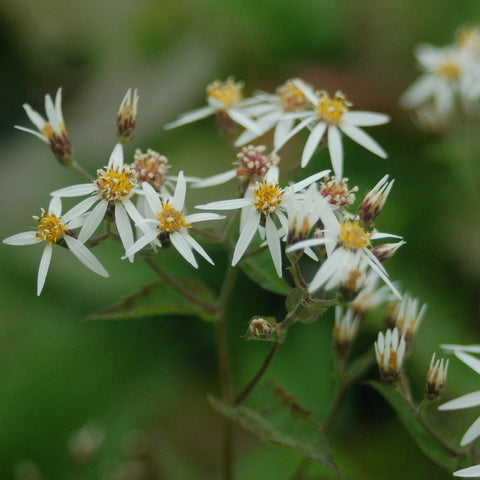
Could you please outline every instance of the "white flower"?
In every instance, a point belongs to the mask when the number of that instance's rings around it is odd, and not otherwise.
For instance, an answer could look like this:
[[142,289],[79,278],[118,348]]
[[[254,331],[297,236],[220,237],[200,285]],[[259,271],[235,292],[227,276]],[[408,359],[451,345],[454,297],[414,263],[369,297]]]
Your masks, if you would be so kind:
[[261,135],[261,132],[257,125],[248,114],[245,110],[245,107],[258,102],[256,98],[250,99],[242,99],[242,95],[243,83],[239,82],[236,83],[232,78],[228,78],[226,82],[215,81],[207,87],[207,100],[208,106],[204,107],[182,114],[179,119],[164,126],[164,128],[169,129],[191,123],[217,113],[224,114],[234,122],[253,132]]
[[[303,91],[308,89],[313,93],[313,88],[302,80],[297,78],[297,79],[288,80],[285,84],[277,88],[276,94],[260,93],[254,96],[262,103],[248,108],[249,113],[257,117],[256,122],[261,133],[259,134],[246,129],[238,138],[235,143],[235,146],[241,146],[247,144],[268,131],[274,128],[274,149],[279,149],[282,143],[282,139],[289,135],[295,123],[295,118],[285,114],[303,111],[310,105],[310,101]],[[303,85],[301,90],[298,85]]]
[[309,89],[305,89],[301,84],[297,84],[298,88],[305,94],[313,106],[313,110],[291,114],[291,118],[299,119],[300,123],[281,139],[275,148],[278,149],[301,130],[308,126],[311,130],[302,154],[301,166],[305,167],[309,162],[315,150],[325,136],[326,137],[331,160],[334,172],[337,178],[341,179],[343,174],[343,149],[341,137],[342,132],[356,142],[373,153],[383,158],[387,157],[386,153],[373,138],[368,135],[359,127],[380,125],[389,122],[390,117],[384,114],[364,111],[350,111],[351,104],[341,92],[337,92],[333,98],[324,91],[314,93]]
[[480,476],[480,465],[477,465],[469,467],[457,471],[453,473],[453,476],[457,477],[468,478],[479,478]]
[[417,109],[431,102],[437,115],[441,118],[446,118],[454,112],[456,100],[460,101],[463,107],[468,110],[471,108],[469,104],[471,97],[477,94],[471,88],[475,89],[475,81],[478,77],[478,61],[468,49],[455,46],[437,47],[427,44],[417,46],[414,52],[421,69],[425,72],[403,93],[399,101],[401,106],[406,109]]
[[49,145],[57,159],[63,163],[72,164],[74,155],[73,148],[64,123],[61,104],[62,100],[62,90],[60,87],[57,91],[54,104],[49,94],[45,95],[45,108],[47,119],[46,121],[37,111],[33,110],[29,104],[24,104],[23,106],[30,120],[39,131],[20,126],[14,126],[18,129],[33,134]]
[[48,271],[52,255],[52,248],[53,244],[65,245],[83,264],[96,273],[104,277],[108,277],[108,273],[96,258],[85,245],[75,237],[71,229],[79,227],[83,220],[77,207],[73,208],[61,216],[61,198],[55,197],[50,200],[48,211],[42,211],[42,217],[34,217],[39,223],[38,230],[23,232],[9,237],[3,240],[3,243],[19,246],[31,245],[43,242],[45,243],[39,266],[37,281],[37,295],[40,295],[44,285]]
[[[268,171],[263,181],[251,186],[246,192],[244,198],[213,202],[196,207],[203,209],[231,210],[242,209],[240,225],[240,234],[232,258],[232,265],[237,265],[258,230],[262,238],[266,237],[267,244],[277,273],[281,278],[282,274],[281,239],[288,230],[288,220],[284,213],[287,196],[299,191],[328,173],[328,171],[320,172],[286,188],[280,188],[278,181],[279,171],[277,166],[272,166]],[[275,219],[279,220],[280,226],[275,225]],[[264,220],[265,226],[260,225]]]
[[401,298],[400,294],[390,280],[385,269],[371,251],[371,241],[388,237],[398,237],[394,235],[375,231],[371,233],[364,230],[360,225],[358,219],[352,220],[346,218],[340,223],[331,211],[329,215],[321,219],[325,226],[323,238],[315,238],[299,242],[287,248],[287,252],[315,246],[325,245],[327,252],[327,258],[316,273],[309,286],[308,290],[312,293],[321,288],[330,289],[334,288],[347,279],[352,270],[363,270],[364,266],[369,266],[388,286],[397,297]]
[[197,252],[210,263],[214,263],[198,242],[190,236],[188,230],[195,223],[204,221],[222,219],[223,216],[213,213],[196,213],[188,215],[183,214],[186,191],[186,183],[184,175],[180,172],[173,197],[166,195],[164,200],[160,200],[158,194],[149,183],[144,182],[142,186],[144,192],[153,217],[140,221],[146,225],[152,225],[145,234],[126,250],[125,257],[130,257],[150,243],[161,247],[170,242],[183,257],[194,267],[198,268],[197,262],[193,254],[192,249]]
[[[102,221],[109,207],[114,210],[115,222],[120,238],[125,249],[129,249],[133,244],[134,240],[132,228],[129,217],[136,223],[141,223],[142,218],[136,209],[130,198],[134,194],[137,184],[135,171],[128,166],[123,164],[123,149],[121,144],[115,145],[106,168],[97,170],[97,179],[91,183],[75,185],[52,192],[52,196],[67,197],[72,197],[92,195],[76,206],[84,213],[95,204],[97,205],[89,212],[79,235],[79,240],[83,243],[93,234]],[[132,256],[129,261],[134,261]]]
[[[439,406],[439,410],[454,410],[468,408],[478,406],[480,405],[480,391],[476,391],[462,396],[443,404]],[[465,433],[461,439],[460,446],[464,446],[472,442],[480,436],[480,417],[478,417]],[[476,372],[480,374],[480,360],[472,355],[457,350],[453,352],[459,359]]]

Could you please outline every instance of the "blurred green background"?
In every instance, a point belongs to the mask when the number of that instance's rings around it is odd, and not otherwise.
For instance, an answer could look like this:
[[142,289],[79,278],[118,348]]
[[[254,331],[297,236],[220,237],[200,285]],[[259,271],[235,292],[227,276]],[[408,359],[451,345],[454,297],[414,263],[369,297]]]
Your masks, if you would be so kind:
[[[65,120],[79,160],[92,172],[106,163],[115,142],[115,116],[127,87],[138,88],[140,97],[136,136],[125,152],[131,156],[135,148],[154,148],[171,159],[172,171],[204,176],[229,169],[234,154],[228,143],[216,133],[213,119],[165,133],[161,127],[182,112],[203,105],[206,84],[232,75],[245,82],[248,94],[257,89],[269,91],[296,75],[327,91],[343,90],[359,109],[389,113],[393,121],[388,126],[368,130],[389,153],[388,160],[379,159],[347,139],[345,143],[345,175],[365,193],[387,172],[396,182],[377,228],[405,236],[407,243],[388,266],[392,279],[430,305],[407,364],[416,394],[420,395],[430,358],[440,343],[479,343],[480,232],[479,197],[456,172],[456,149],[447,149],[437,137],[419,131],[397,104],[398,97],[418,75],[411,49],[419,42],[447,45],[460,25],[479,21],[480,5],[476,0],[417,1],[235,0],[122,0],[62,2],[51,0],[0,1],[0,105],[2,238],[32,228],[32,216],[48,205],[48,192],[82,180],[57,165],[45,144],[12,128],[15,124],[30,126],[21,106],[26,101],[43,114],[44,95],[63,87]],[[43,294],[37,299],[34,288],[41,248],[0,246],[0,478],[22,480],[87,480],[220,479],[221,419],[207,406],[206,393],[219,394],[213,326],[188,317],[166,317],[124,322],[80,322],[90,312],[115,302],[134,288],[154,278],[144,264],[119,262],[120,248],[101,246],[96,252],[112,276],[108,281],[89,272],[67,253],[56,249]],[[399,479],[452,478],[420,453],[382,398],[361,384],[350,393],[332,444],[345,479]],[[295,394],[299,403],[321,415],[327,411],[332,392],[330,340],[332,319],[330,314],[314,324],[293,327],[267,375]],[[249,318],[258,313],[282,315],[283,298],[262,291],[241,276],[232,311],[230,335],[237,389],[241,388],[263,360],[269,346],[240,340]],[[237,479],[283,480],[291,478],[302,459],[297,453],[265,445],[249,434],[235,430]],[[451,364],[445,396],[451,397],[475,390],[479,380],[455,359]],[[97,455],[91,460],[72,455],[71,437],[88,423],[90,439],[103,438]],[[459,439],[478,411],[459,414],[441,413],[437,419]],[[378,318],[370,320],[361,340],[367,349],[382,325]],[[301,140],[289,142],[282,155],[291,159],[301,151]],[[313,465],[305,478],[333,478],[324,468]],[[478,150],[469,153],[478,175]],[[213,269],[202,264],[200,272],[211,278]],[[192,191],[191,204],[207,194]],[[327,156],[318,154],[317,164],[328,165]],[[369,378],[378,378],[374,368]]]

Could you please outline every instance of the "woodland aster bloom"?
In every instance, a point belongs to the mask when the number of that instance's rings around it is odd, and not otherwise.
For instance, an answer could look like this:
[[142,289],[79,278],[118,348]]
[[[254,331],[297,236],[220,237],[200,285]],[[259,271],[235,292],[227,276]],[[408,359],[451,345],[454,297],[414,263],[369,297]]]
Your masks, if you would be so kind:
[[[93,234],[102,221],[109,208],[114,210],[115,222],[120,238],[125,249],[130,248],[133,243],[133,232],[129,217],[136,223],[141,223],[141,217],[130,198],[135,192],[137,185],[136,172],[128,166],[123,164],[123,149],[121,144],[117,144],[113,150],[107,166],[103,169],[97,170],[97,179],[91,183],[75,185],[52,192],[52,196],[67,197],[74,197],[88,195],[92,195],[81,202],[77,207],[85,212],[96,203],[92,211],[88,213],[84,224],[79,234],[79,240],[83,243]],[[134,261],[132,256],[129,261]]]
[[75,235],[71,229],[80,226],[83,220],[77,207],[73,208],[61,216],[61,199],[57,197],[53,197],[50,202],[48,211],[42,210],[41,217],[33,216],[38,223],[38,230],[23,232],[9,237],[3,240],[3,243],[19,246],[31,245],[43,242],[45,243],[39,266],[37,282],[37,295],[40,295],[45,282],[52,256],[52,245],[56,244],[67,247],[83,264],[96,273],[104,277],[108,277],[108,273],[96,258],[84,244],[75,237]]
[[[476,391],[462,396],[443,404],[439,406],[439,410],[455,410],[473,407],[480,405],[480,391]],[[480,436],[480,417],[478,417],[465,433],[461,439],[460,446],[468,445]],[[456,350],[453,352],[460,360],[475,371],[475,372],[480,374],[480,360],[472,355]]]
[[49,144],[55,156],[62,164],[69,165],[73,164],[74,158],[73,148],[64,123],[61,104],[62,100],[62,90],[60,87],[57,91],[54,104],[49,94],[45,95],[45,108],[47,119],[46,120],[28,104],[22,105],[31,121],[39,131],[28,128],[19,126],[14,127],[18,129],[32,134],[36,136],[46,143]]
[[352,103],[348,101],[343,93],[337,92],[334,97],[330,97],[327,92],[323,91],[315,93],[299,84],[296,85],[300,88],[313,106],[313,110],[291,114],[291,118],[299,119],[300,123],[283,138],[276,147],[277,150],[292,137],[305,127],[309,127],[311,130],[302,154],[301,166],[305,167],[309,162],[315,150],[323,139],[326,138],[334,172],[337,178],[341,179],[343,174],[343,149],[341,137],[342,132],[356,142],[373,153],[383,158],[387,157],[386,153],[373,138],[368,135],[359,127],[380,125],[389,122],[390,117],[384,114],[364,111],[350,111]]
[[[325,175],[329,171],[322,171],[288,187],[281,188],[278,182],[279,171],[277,166],[273,166],[268,171],[263,181],[250,186],[243,198],[212,202],[205,205],[201,205],[197,207],[203,209],[226,210],[242,209],[240,228],[240,234],[233,254],[232,265],[236,265],[246,251],[257,231],[259,231],[261,236],[265,236],[267,243],[277,274],[282,277],[282,262],[280,240],[288,230],[288,221],[284,213],[286,201],[289,195],[294,194]],[[279,220],[281,227],[275,225],[275,219]],[[266,224],[264,231],[262,225],[263,220]]]
[[164,200],[160,200],[158,194],[148,182],[144,182],[142,187],[153,216],[140,221],[146,225],[151,225],[146,233],[141,237],[130,247],[125,251],[125,257],[130,257],[150,243],[161,247],[171,245],[194,267],[198,269],[198,264],[192,252],[193,249],[209,262],[213,264],[212,260],[198,242],[190,236],[188,231],[194,223],[211,220],[217,220],[225,217],[214,213],[196,213],[188,215],[183,214],[186,191],[186,183],[184,175],[180,171],[173,197],[166,195]]
[[200,120],[214,114],[221,117],[224,116],[247,129],[260,135],[261,132],[256,124],[244,109],[248,105],[259,102],[255,99],[242,99],[243,82],[235,82],[232,78],[228,78],[226,82],[215,81],[207,87],[207,100],[208,106],[197,109],[180,115],[179,119],[166,125],[164,129],[170,129]]

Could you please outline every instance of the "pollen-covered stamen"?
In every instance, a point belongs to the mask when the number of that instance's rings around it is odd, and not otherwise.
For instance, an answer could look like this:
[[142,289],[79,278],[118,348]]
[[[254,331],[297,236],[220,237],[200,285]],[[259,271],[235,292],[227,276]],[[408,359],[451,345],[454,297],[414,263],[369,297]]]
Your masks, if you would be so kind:
[[283,199],[285,194],[285,190],[281,189],[278,184],[273,184],[265,181],[261,183],[257,183],[253,188],[254,194],[254,206],[257,210],[265,215],[273,214],[279,206],[283,203]]
[[138,180],[141,182],[146,182],[153,186],[158,193],[165,183],[167,171],[170,167],[168,164],[168,158],[149,148],[146,153],[142,153],[140,149],[136,149],[134,157],[134,162],[131,166],[136,170]]
[[163,209],[157,216],[159,224],[159,228],[164,232],[170,233],[178,231],[183,228],[191,228],[192,225],[188,222],[182,212],[175,209],[171,203],[167,200],[168,201],[162,202]]
[[247,177],[250,179],[259,179],[264,177],[268,170],[279,162],[279,157],[273,152],[268,155],[264,154],[266,147],[262,145],[258,146],[249,145],[242,148],[240,153],[237,154],[237,161],[240,165],[237,169],[237,177]]
[[112,166],[97,170],[97,178],[94,183],[95,183],[98,189],[98,194],[110,203],[122,203],[131,195],[134,188],[137,187],[136,172],[128,166],[119,167]]
[[438,67],[437,73],[442,77],[449,81],[454,81],[459,79],[461,73],[461,69],[457,63],[453,61],[447,61]]
[[343,93],[338,90],[333,98],[330,97],[327,92],[323,91],[319,93],[318,102],[316,106],[316,111],[319,119],[330,125],[335,125],[341,122],[343,118],[343,114],[348,111],[352,104],[347,99]]
[[330,204],[340,208],[349,206],[354,203],[355,199],[354,193],[358,191],[357,185],[350,190],[348,186],[348,178],[343,178],[340,182],[334,175],[333,177],[325,176],[322,182],[320,182],[320,192],[323,197],[327,199]]
[[57,243],[63,239],[68,228],[62,220],[61,217],[57,217],[55,214],[51,214],[43,210],[42,211],[42,217],[34,217],[39,223],[38,231],[36,234],[36,236],[39,240],[48,242],[51,246],[52,243]]
[[339,244],[344,248],[351,251],[356,251],[363,248],[371,246],[370,238],[371,234],[365,231],[359,224],[359,220],[357,219],[353,221],[353,222],[347,219],[344,219],[340,227]]
[[230,77],[226,82],[215,81],[207,87],[207,94],[208,98],[214,99],[222,103],[224,111],[230,108],[234,106],[242,99],[242,95],[243,83],[239,82],[235,83]]
[[285,84],[277,88],[277,93],[279,96],[281,103],[285,112],[292,112],[304,110],[308,106],[309,102],[307,98],[303,92],[299,89],[293,80],[288,80]]

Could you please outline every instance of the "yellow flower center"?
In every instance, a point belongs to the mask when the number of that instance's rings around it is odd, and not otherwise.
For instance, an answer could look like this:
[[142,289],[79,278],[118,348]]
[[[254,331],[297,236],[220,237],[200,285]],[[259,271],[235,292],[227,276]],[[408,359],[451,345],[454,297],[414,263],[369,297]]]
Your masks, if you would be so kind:
[[265,181],[262,183],[258,183],[254,188],[254,206],[257,210],[266,215],[274,213],[277,208],[282,204],[285,191],[280,188],[278,184],[271,184]]
[[304,110],[308,103],[308,99],[304,94],[295,84],[291,79],[283,85],[277,88],[277,92],[279,96],[284,110],[288,112]]
[[42,215],[40,218],[36,217],[39,223],[38,232],[36,233],[37,239],[48,242],[49,244],[56,243],[60,240],[63,239],[68,228],[63,222],[60,218],[53,214],[47,213],[49,212],[42,211]]
[[343,114],[348,111],[352,104],[346,98],[343,93],[337,91],[334,97],[332,98],[325,92],[321,92],[319,95],[319,101],[316,107],[316,111],[319,119],[324,121],[331,126],[342,122]]
[[137,185],[136,176],[136,172],[128,166],[124,166],[122,167],[107,167],[106,170],[102,169],[97,171],[97,178],[94,183],[96,184],[99,194],[102,197],[110,203],[122,203],[125,199],[129,197],[133,190]]
[[370,239],[371,234],[367,232],[360,226],[358,219],[352,222],[346,219],[342,223],[340,229],[339,240],[339,244],[344,248],[348,250],[355,251],[366,247],[371,246]]
[[447,61],[440,66],[438,70],[438,74],[443,77],[447,80],[450,81],[456,80],[460,77],[461,71],[458,65],[458,64],[453,61]]
[[243,84],[240,82],[236,83],[231,79],[229,79],[225,82],[221,82],[217,80],[211,84],[207,88],[207,94],[208,98],[214,99],[222,103],[224,111],[232,107],[236,105],[242,98],[242,92]]
[[185,217],[182,212],[178,211],[172,206],[168,200],[162,203],[163,209],[157,216],[159,224],[160,229],[165,232],[174,232],[178,231],[182,228],[191,228],[191,224],[187,222]]

